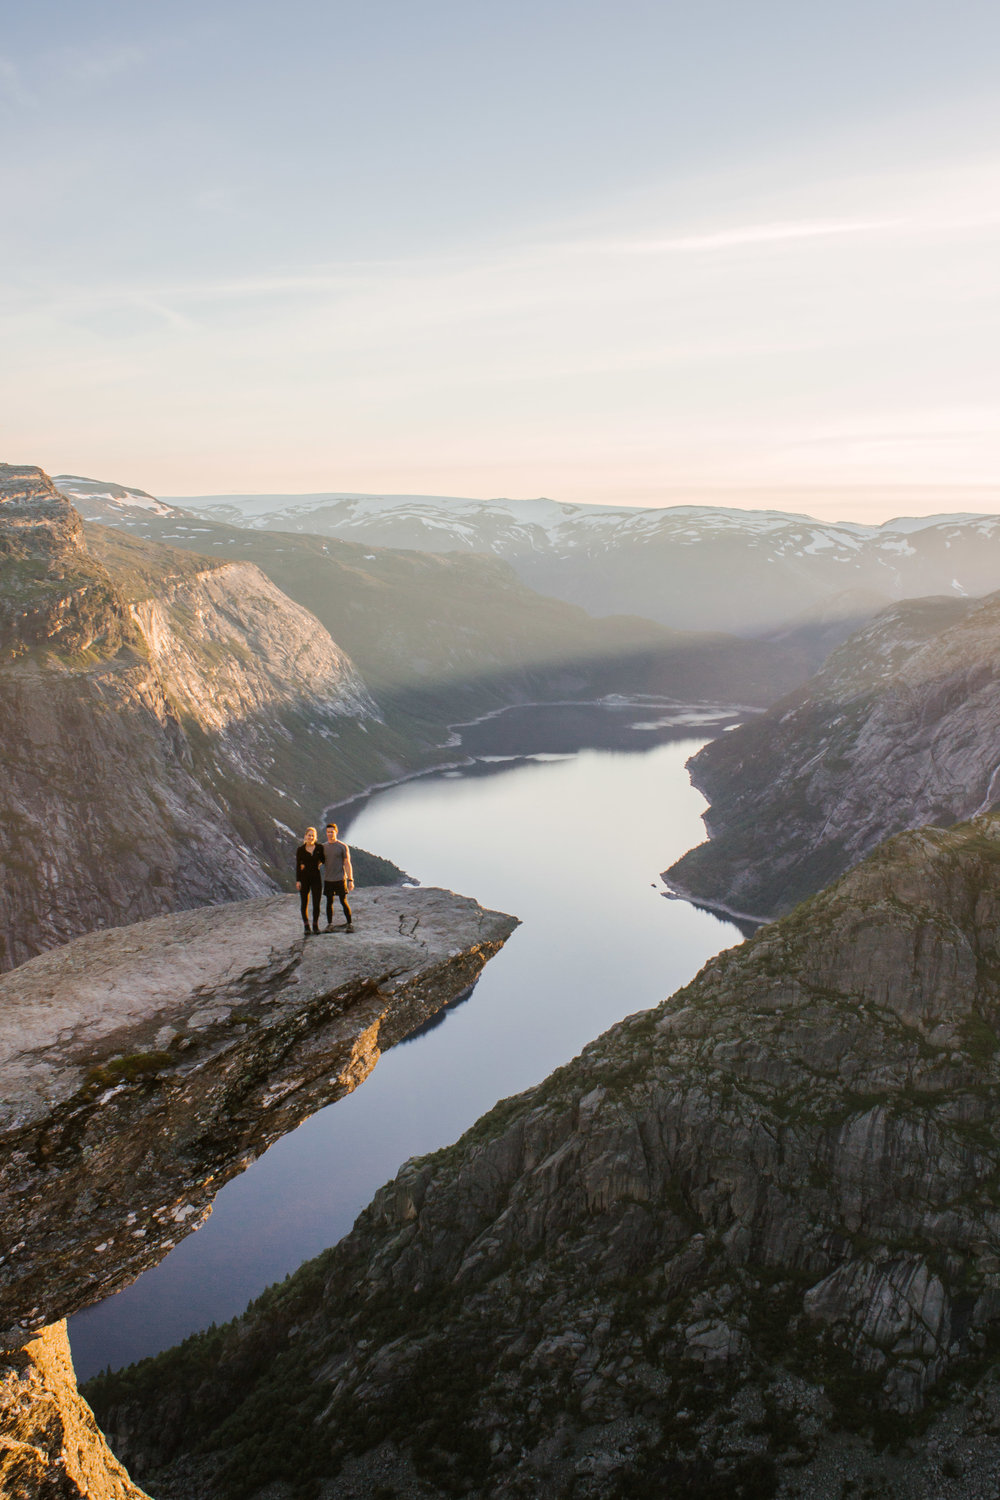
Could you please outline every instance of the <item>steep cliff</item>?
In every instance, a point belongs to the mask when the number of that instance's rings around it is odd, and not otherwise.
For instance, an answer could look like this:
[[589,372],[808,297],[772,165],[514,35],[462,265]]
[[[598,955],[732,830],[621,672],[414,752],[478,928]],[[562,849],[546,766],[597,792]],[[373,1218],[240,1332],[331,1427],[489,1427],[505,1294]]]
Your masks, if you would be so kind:
[[446,891],[389,889],[357,895],[355,934],[302,941],[295,898],[274,897],[157,919],[87,936],[0,979],[0,1492],[11,1500],[128,1500],[140,1494],[104,1443],[76,1388],[63,1325],[55,1321],[120,1289],[201,1224],[221,1186],[305,1116],[358,1087],[387,1049],[471,986],[517,922]]
[[[80,520],[39,470],[0,469],[0,591],[9,604],[3,622],[6,659],[0,667],[0,744],[5,772],[0,795],[0,844],[6,876],[0,888],[0,969],[94,927],[262,893],[285,881],[297,835],[326,805],[394,772],[407,748],[385,723],[351,663],[314,616],[287,598],[252,565],[223,563],[109,534],[99,557],[85,548]],[[392,866],[360,856],[357,868],[361,880],[399,878]]]
[[346,1240],[255,1303],[242,1319],[121,1374],[92,1381],[88,1392],[117,1452],[160,1497],[245,1497],[281,1480],[274,1494],[530,1496],[843,1496],[863,1483],[899,1497],[980,1496],[1000,1464],[1000,1386],[993,1370],[1000,1329],[1000,818],[985,818],[948,832],[933,829],[900,834],[825,893],[714,961],[669,1002],[623,1021],[537,1088],[500,1104],[452,1148],[409,1163],[377,1196]]
[[48,645],[58,650],[107,654],[136,635],[106,570],[86,552],[80,517],[43,472],[30,466],[0,466],[0,663],[16,660],[38,645]]
[[303,942],[296,897],[276,896],[164,917],[83,937],[0,978],[0,1327],[22,1335],[110,1295],[158,1260],[201,1221],[222,1184],[306,1115],[357,1086],[386,1049],[471,985],[517,923],[447,891],[386,888],[355,895],[356,933]]
[[692,779],[711,801],[705,819],[711,839],[686,855],[663,876],[679,892],[750,915],[769,916],[783,912],[852,865],[890,833],[930,823],[948,825],[995,804],[1000,787],[1000,593],[979,601],[918,600],[884,611],[837,650],[808,683],[764,713],[705,747],[690,763]]

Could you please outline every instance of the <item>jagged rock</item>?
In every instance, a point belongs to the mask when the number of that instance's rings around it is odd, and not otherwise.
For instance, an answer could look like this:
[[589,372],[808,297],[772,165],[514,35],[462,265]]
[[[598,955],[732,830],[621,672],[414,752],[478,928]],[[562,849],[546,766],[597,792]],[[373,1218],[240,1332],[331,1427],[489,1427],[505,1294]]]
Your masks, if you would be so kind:
[[72,652],[95,650],[106,656],[136,638],[126,611],[105,568],[86,552],[80,518],[44,472],[32,466],[0,465],[0,663],[15,660],[41,645]]
[[0,1351],[0,1491],[6,1500],[148,1500],[110,1451],[89,1408],[78,1394],[64,1321],[44,1329],[17,1350]]
[[381,1052],[471,985],[517,923],[448,891],[388,889],[355,893],[356,933],[336,932],[303,941],[296,897],[272,897],[171,916],[87,936],[0,978],[0,1323],[11,1340],[101,1299],[135,1278],[202,1222],[219,1187],[308,1114],[355,1088],[373,1068]]
[[[962,1377],[958,1400],[992,1412],[987,1356],[1000,1316],[1000,819],[987,818],[952,831],[929,830],[897,836],[834,887],[715,961],[666,1004],[623,1021],[540,1086],[499,1105],[452,1148],[406,1164],[360,1217],[349,1236],[219,1334],[198,1337],[133,1371],[92,1381],[88,1393],[122,1456],[142,1481],[168,1487],[173,1464],[196,1464],[203,1495],[227,1493],[252,1474],[258,1487],[286,1476],[290,1441],[298,1476],[324,1482],[330,1498],[352,1493],[337,1475],[359,1472],[390,1440],[432,1494],[502,1497],[561,1492],[575,1473],[585,1495],[776,1492],[840,1495],[843,1475],[876,1472],[876,1439],[901,1434],[931,1393]],[[829,1463],[839,1425],[859,1435],[840,1469]],[[911,1428],[912,1472],[930,1462]],[[212,1413],[186,1391],[212,1389]]]
[[712,802],[705,819],[711,840],[687,853],[663,875],[670,886],[694,899],[760,918],[780,914],[842,873],[893,832],[929,824],[948,825],[993,806],[1000,795],[1000,593],[981,600],[923,599],[886,610],[848,640],[805,685],[757,717],[709,744],[689,762],[693,781]]
[[910,1254],[881,1263],[859,1262],[842,1266],[806,1292],[802,1305],[808,1317],[835,1327],[845,1336],[860,1367],[884,1377],[887,1394],[896,1410],[909,1411],[920,1409],[927,1386],[934,1383],[946,1365],[954,1317],[952,1302],[940,1278],[931,1272],[925,1260]]

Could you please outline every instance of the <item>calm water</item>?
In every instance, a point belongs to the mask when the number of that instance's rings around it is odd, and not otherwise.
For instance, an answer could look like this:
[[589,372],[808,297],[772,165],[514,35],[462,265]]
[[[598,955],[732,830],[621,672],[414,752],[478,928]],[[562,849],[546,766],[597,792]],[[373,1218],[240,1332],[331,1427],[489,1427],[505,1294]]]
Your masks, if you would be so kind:
[[[221,1191],[208,1223],[126,1291],[71,1320],[70,1331],[79,1378],[157,1352],[200,1328],[242,1312],[250,1297],[344,1235],[363,1206],[406,1158],[450,1143],[497,1100],[539,1081],[621,1017],[658,1002],[692,977],[709,956],[741,939],[734,926],[685,903],[664,899],[657,873],[703,837],[703,798],[691,788],[684,764],[711,732],[695,713],[670,726],[663,709],[518,711],[465,730],[462,747],[478,757],[473,765],[389,788],[339,816],[351,842],[384,854],[425,884],[449,887],[521,918],[523,924],[488,967],[471,995],[386,1055],[359,1091],[310,1118]],[[537,753],[511,758],[513,744]],[[588,742],[620,748],[577,749]]]

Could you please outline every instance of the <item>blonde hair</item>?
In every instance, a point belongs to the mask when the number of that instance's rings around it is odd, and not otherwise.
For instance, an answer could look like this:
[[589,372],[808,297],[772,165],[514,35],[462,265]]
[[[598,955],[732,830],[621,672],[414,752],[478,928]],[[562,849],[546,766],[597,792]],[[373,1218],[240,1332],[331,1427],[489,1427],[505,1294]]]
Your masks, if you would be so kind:
[[313,835],[314,839],[318,837],[316,828],[309,826],[305,831],[304,837],[307,838],[310,833]]

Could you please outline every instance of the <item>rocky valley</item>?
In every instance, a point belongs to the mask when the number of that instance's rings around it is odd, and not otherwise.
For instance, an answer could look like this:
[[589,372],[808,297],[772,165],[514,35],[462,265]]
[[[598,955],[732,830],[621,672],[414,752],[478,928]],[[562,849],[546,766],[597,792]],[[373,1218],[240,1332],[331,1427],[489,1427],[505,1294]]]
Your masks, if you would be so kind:
[[120,1457],[160,1497],[292,1495],[638,1496],[642,1495],[839,1497],[863,1488],[905,1497],[978,1496],[1000,1462],[1000,1391],[992,1369],[1000,1325],[1000,1143],[994,1110],[1000,1076],[1000,820],[988,816],[954,829],[897,835],[832,888],[713,962],[671,1001],[622,1021],[539,1087],[502,1103],[451,1149],[407,1163],[371,1204],[346,1240],[254,1303],[244,1317],[129,1371],[92,1381],[87,1392]]
[[[0,1488],[14,1500],[380,1500],[799,1497],[993,1500],[1000,1470],[1000,1146],[1000,834],[996,672],[1000,595],[983,597],[995,517],[947,517],[875,528],[825,527],[778,513],[574,513],[573,508],[367,505],[180,507],[116,484],[0,466],[0,686],[4,761],[0,1109]],[[76,1388],[62,1319],[125,1286],[204,1220],[221,1185],[306,1116],[358,1086],[384,1051],[466,992],[517,922],[448,892],[401,887],[397,869],[359,851],[358,933],[301,940],[295,897],[276,895],[294,838],[327,805],[455,756],[451,725],[514,704],[606,698],[760,708],[693,761],[713,837],[667,872],[678,891],[756,916],[783,915],[654,1009],[628,1016],[534,1089],[501,1101],[452,1147],[405,1163],[341,1242],[259,1297],[238,1320],[87,1385],[100,1430]],[[678,630],[663,623],[669,609],[740,612],[740,569],[764,602],[738,626],[771,639]],[[947,596],[880,605],[918,585],[952,568]],[[655,617],[593,618],[572,597],[596,611],[617,597]]]
[[[0,806],[7,878],[0,896],[0,968],[103,924],[258,894],[285,883],[292,841],[330,806],[369,787],[449,760],[452,723],[516,703],[630,693],[671,700],[769,704],[803,676],[804,657],[786,645],[676,632],[633,617],[598,622],[576,607],[532,593],[500,561],[367,551],[356,544],[186,523],[150,497],[126,490],[126,511],[149,518],[143,533],[82,522],[41,469],[0,465],[0,581],[4,585],[6,660],[0,666],[5,784]],[[395,868],[361,851],[356,866],[360,879],[378,882],[401,878]]]
[[107,1452],[76,1392],[61,1319],[124,1286],[202,1222],[222,1184],[307,1115],[358,1087],[384,1051],[467,990],[517,922],[447,892],[390,888],[363,893],[356,899],[358,933],[303,941],[294,897],[267,897],[91,934],[0,977],[0,1072],[3,1076],[0,1169],[0,1407],[0,1489],[13,1500],[52,1497],[132,1495],[130,1482]]

